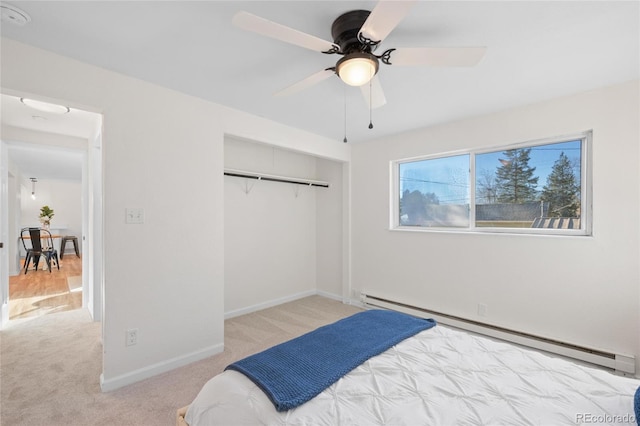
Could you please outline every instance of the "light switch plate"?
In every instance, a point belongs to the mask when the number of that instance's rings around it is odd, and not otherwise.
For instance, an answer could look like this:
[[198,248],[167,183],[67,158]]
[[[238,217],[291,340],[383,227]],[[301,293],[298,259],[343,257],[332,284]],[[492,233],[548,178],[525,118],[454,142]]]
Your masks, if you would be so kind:
[[129,224],[140,224],[144,223],[144,209],[142,208],[126,208],[126,223]]

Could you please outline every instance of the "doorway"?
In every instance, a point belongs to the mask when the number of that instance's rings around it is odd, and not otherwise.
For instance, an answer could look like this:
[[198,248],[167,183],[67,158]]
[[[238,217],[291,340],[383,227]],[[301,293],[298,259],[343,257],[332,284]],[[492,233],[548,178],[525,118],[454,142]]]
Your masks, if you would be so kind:
[[[10,181],[11,192],[8,207],[13,216],[9,221],[11,230],[22,230],[17,245],[9,245],[9,320],[25,319],[82,307],[82,254],[78,243],[77,257],[72,243],[63,243],[63,239],[72,236],[77,240],[82,234],[82,164],[85,154],[83,150],[66,150],[55,147],[42,147],[31,144],[9,143],[8,158],[12,165],[11,176],[18,175]],[[52,246],[57,254],[49,266],[43,257],[38,257],[26,264],[26,249],[31,248],[33,242],[27,228],[43,227],[43,208],[52,217],[48,224],[51,238],[44,238],[41,242],[43,246]],[[42,167],[33,160],[34,156],[46,158],[53,165]]]
[[[3,112],[0,163],[2,186],[0,209],[0,232],[3,244],[0,253],[0,293],[2,297],[1,328],[11,319],[69,309],[79,305],[87,308],[95,321],[102,321],[101,263],[102,227],[101,203],[102,195],[101,140],[102,116],[96,113],[69,108],[65,117],[32,115],[41,113],[32,111],[23,104],[20,97],[0,94]],[[24,198],[32,197],[31,177],[41,178],[35,185],[36,198],[43,197],[32,205],[57,202],[59,215],[52,220],[52,231],[57,218],[57,236],[72,234],[78,238],[79,258],[69,244],[61,262],[62,270],[23,272],[21,263],[19,230],[23,226],[39,226],[37,214],[25,208]],[[12,295],[23,299],[19,313],[11,300]],[[9,287],[10,275],[12,280],[22,284],[18,293]],[[77,205],[68,199],[70,193],[77,193]],[[48,188],[50,192],[48,200],[45,193]],[[57,242],[58,251],[61,244]]]

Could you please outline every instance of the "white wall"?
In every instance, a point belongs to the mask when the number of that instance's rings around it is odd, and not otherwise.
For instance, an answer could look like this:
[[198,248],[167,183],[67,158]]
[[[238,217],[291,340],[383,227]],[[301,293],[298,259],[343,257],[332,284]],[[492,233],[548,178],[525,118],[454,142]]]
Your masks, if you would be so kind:
[[345,205],[343,198],[343,163],[319,159],[316,165],[318,178],[329,183],[329,189],[316,189],[317,205],[316,232],[317,238],[316,242],[317,250],[316,286],[321,294],[329,295],[342,298],[344,294],[344,287],[348,286],[348,282],[343,281],[343,271],[346,261],[343,249],[343,241],[344,237],[343,226]]
[[[9,270],[9,251],[5,249],[0,249],[0,268],[3,273],[0,277],[0,327],[4,327],[9,318],[9,290],[8,277],[4,271]],[[10,179],[15,180],[9,169],[8,154],[7,144],[0,138],[0,204],[3,206],[8,205],[9,194],[11,191],[11,186],[16,186]],[[0,239],[3,245],[12,243],[15,239],[10,238],[9,228],[10,220],[6,209],[0,209]]]
[[[321,190],[298,185],[248,179],[226,176],[225,181],[225,312],[230,315],[261,304],[315,291],[316,251],[316,191]],[[225,167],[229,168],[287,176],[314,179],[316,173],[315,158],[270,146],[229,139],[225,141]]]
[[86,159],[83,163],[83,196],[88,201],[82,204],[85,206],[84,221],[86,227],[83,231],[82,245],[85,254],[82,259],[83,277],[83,305],[87,307],[95,321],[102,321],[103,315],[103,272],[104,268],[103,243],[104,234],[103,225],[102,139],[102,119],[100,119],[100,125],[96,135],[89,142]]
[[227,138],[225,142],[225,167],[229,168],[284,176],[330,181],[330,188],[313,187],[225,176],[225,311],[228,317],[318,292],[338,298],[342,295],[342,184],[341,163],[263,144]]
[[[68,105],[103,114],[102,162],[103,168],[104,255],[103,390],[109,390],[213,354],[223,349],[224,294],[223,175],[223,142],[225,134],[239,135],[281,146],[298,146],[322,157],[347,159],[350,151],[340,143],[105,70],[6,39],[2,39],[2,91],[9,94],[20,94],[59,100]],[[130,207],[145,209],[145,223],[141,225],[125,224],[125,209]],[[207,242],[207,250],[180,250],[194,245],[194,226],[201,230],[198,239]],[[138,328],[138,345],[125,347],[125,331],[131,328]],[[203,180],[208,192],[202,197]]]
[[20,227],[43,226],[39,221],[40,210],[45,204],[54,210],[54,216],[51,222],[51,228],[56,234],[77,236],[80,240],[82,233],[82,186],[81,181],[54,179],[38,179],[36,186],[36,200],[31,199],[31,180],[23,178],[21,189],[21,215],[22,223]]
[[15,275],[19,273],[20,269],[20,246],[16,243],[18,242],[21,220],[21,173],[15,164],[9,161],[8,168],[8,198],[7,202],[8,218],[8,271],[9,275]]
[[[411,132],[376,141],[354,145],[352,150],[353,232],[353,286],[358,289],[434,310],[587,346],[634,356],[640,372],[639,277],[639,175],[638,160],[640,140],[639,85],[636,81],[507,111]],[[390,161],[410,157],[473,148],[491,147],[583,131],[593,128],[593,237],[566,237],[389,231]],[[486,318],[477,318],[477,303],[488,305]]]

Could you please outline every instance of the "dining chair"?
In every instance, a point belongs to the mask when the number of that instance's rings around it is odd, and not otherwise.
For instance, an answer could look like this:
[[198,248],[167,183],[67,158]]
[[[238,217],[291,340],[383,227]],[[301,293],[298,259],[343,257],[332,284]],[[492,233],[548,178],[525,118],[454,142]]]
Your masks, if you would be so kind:
[[[26,254],[24,263],[25,275],[27,272],[29,263],[33,257],[33,247],[31,241],[28,246],[26,240],[30,240],[29,228],[22,228],[20,232],[20,237],[24,249]],[[37,263],[39,263],[39,255],[37,260],[33,260],[37,271]]]
[[[50,231],[39,228],[23,228],[21,231],[21,239],[26,252],[25,265],[25,274],[27,273],[29,265],[32,261],[36,271],[38,270],[39,261],[41,256],[45,257],[50,274],[52,270],[51,265],[52,259],[59,270],[60,268],[58,254],[53,243],[53,239]],[[26,246],[26,233],[28,232],[31,245],[30,249]]]

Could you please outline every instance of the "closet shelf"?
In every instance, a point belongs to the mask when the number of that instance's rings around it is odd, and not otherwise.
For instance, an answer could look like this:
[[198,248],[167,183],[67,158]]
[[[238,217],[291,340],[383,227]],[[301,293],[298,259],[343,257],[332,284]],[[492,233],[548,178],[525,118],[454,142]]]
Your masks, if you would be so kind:
[[225,168],[224,171],[225,176],[237,177],[269,181],[279,182],[327,188],[329,187],[329,183],[324,181],[314,180],[302,178],[274,175],[249,171]]

